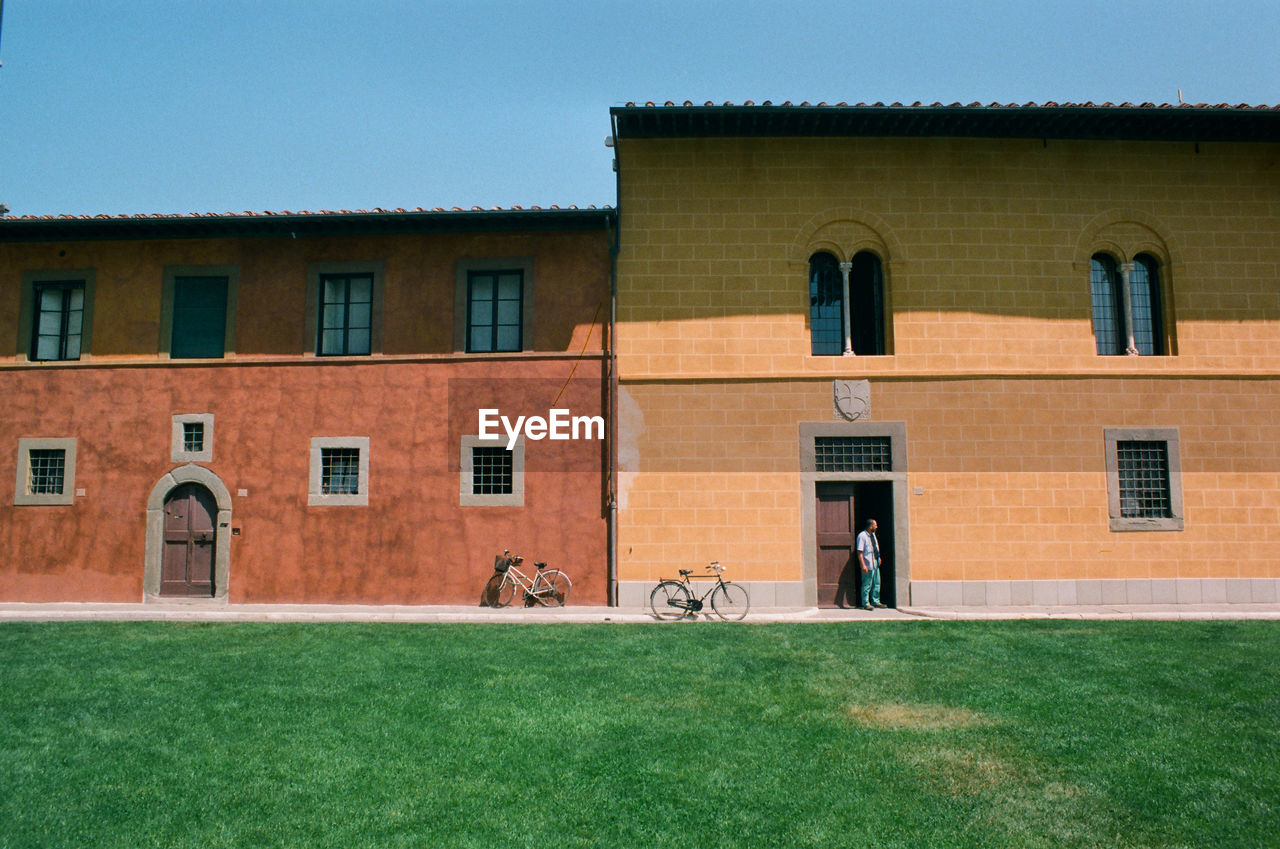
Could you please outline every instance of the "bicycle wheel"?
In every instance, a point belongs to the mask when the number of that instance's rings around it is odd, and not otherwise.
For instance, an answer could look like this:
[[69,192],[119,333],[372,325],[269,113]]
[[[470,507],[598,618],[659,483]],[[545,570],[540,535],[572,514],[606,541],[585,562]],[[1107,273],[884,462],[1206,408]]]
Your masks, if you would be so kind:
[[744,618],[748,611],[750,605],[748,592],[743,586],[730,582],[725,582],[716,588],[711,597],[711,605],[716,614],[723,620],[740,620]]
[[660,582],[653,590],[650,597],[650,605],[654,616],[661,620],[675,620],[685,617],[689,612],[692,602],[692,597],[688,589],[683,583],[671,580]]
[[543,571],[536,577],[532,587],[532,596],[539,603],[548,607],[559,607],[565,605],[572,585],[570,579],[561,571],[553,569]]
[[510,604],[514,596],[514,584],[507,580],[506,573],[494,573],[486,584],[482,594],[482,603],[491,607],[504,607]]

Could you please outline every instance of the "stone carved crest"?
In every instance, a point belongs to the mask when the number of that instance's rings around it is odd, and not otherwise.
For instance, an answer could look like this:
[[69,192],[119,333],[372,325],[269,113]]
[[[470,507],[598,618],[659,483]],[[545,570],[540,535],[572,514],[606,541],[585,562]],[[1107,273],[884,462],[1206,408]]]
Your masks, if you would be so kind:
[[835,417],[850,422],[870,419],[871,408],[870,397],[870,385],[868,380],[851,381],[847,380],[834,380],[833,385],[833,404]]

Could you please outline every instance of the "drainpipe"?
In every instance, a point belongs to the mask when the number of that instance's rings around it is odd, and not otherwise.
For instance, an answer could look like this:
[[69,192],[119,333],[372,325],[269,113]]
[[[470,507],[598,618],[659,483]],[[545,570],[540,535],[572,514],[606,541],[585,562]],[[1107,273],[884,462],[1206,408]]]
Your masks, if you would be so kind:
[[607,533],[608,605],[618,606],[617,547],[618,503],[617,494],[618,472],[617,466],[618,450],[618,387],[616,341],[617,325],[617,270],[620,241],[621,220],[620,197],[621,193],[618,139],[616,116],[610,115],[611,131],[610,142],[614,152],[612,163],[615,179],[614,222],[610,240],[610,310],[607,358],[609,378],[608,393],[609,423]]

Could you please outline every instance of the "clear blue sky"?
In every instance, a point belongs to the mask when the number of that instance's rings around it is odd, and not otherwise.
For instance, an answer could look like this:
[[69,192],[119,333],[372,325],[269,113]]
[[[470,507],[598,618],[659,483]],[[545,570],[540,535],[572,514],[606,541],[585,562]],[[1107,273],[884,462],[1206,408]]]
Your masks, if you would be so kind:
[[1187,102],[1280,104],[1280,4],[1273,0],[1127,0],[947,2],[830,2],[826,0],[526,0],[3,0],[0,65],[0,199],[17,215],[223,212],[415,207],[614,204],[607,109],[631,101],[1024,102],[1176,102],[1180,87]]

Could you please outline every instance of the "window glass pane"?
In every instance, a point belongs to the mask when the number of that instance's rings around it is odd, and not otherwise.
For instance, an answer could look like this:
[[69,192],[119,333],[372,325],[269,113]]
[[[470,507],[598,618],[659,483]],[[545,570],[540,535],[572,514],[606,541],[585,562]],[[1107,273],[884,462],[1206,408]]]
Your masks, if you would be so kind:
[[500,447],[484,447],[472,446],[472,492],[477,495],[509,494],[513,492],[514,463],[512,452]]
[[61,288],[57,287],[49,287],[42,290],[40,296],[40,310],[60,312],[62,307],[63,299],[63,292]]
[[520,349],[520,327],[498,326],[496,336],[496,344],[494,350],[501,351],[516,351]]
[[321,490],[323,494],[359,494],[359,462],[360,450],[356,448],[321,448]]
[[188,422],[183,424],[183,450],[189,452],[199,452],[203,451],[204,439],[204,424],[199,422],[194,423]]
[[883,292],[880,258],[871,252],[863,251],[855,255],[851,263],[850,280],[850,323],[852,351],[860,355],[880,355],[885,353],[884,335]]
[[59,358],[60,350],[60,338],[55,336],[40,336],[37,341],[36,355],[36,359],[41,360],[53,360]]
[[473,304],[484,301],[492,301],[494,288],[492,276],[487,275],[474,275],[470,278],[471,282],[471,300]]
[[57,336],[61,333],[62,321],[62,315],[60,307],[61,294],[59,291],[59,305],[57,309],[42,310],[39,317],[38,330],[38,334],[42,336],[49,335]]
[[67,334],[78,336],[82,330],[82,324],[83,312],[77,309],[70,312],[67,317]]
[[343,354],[343,331],[339,329],[337,330],[324,330],[321,335],[321,354]]
[[372,299],[372,278],[368,276],[352,277],[349,283],[349,299],[351,303],[369,303]]
[[505,273],[500,276],[498,282],[498,297],[510,299],[520,299],[522,292],[522,275],[517,273]]
[[1140,256],[1135,260],[1130,277],[1131,305],[1134,326],[1133,331],[1135,346],[1140,354],[1147,355],[1163,354],[1163,337],[1160,326],[1157,278],[1155,262],[1150,257]]
[[828,253],[819,253],[812,257],[810,263],[810,315],[812,354],[816,356],[839,356],[843,350],[843,282],[836,259]]
[[521,322],[521,303],[517,300],[498,300],[497,323],[507,325],[519,325]]
[[350,328],[361,328],[366,330],[370,328],[371,306],[369,303],[352,303],[348,312],[348,324]]
[[61,449],[32,449],[28,456],[28,494],[62,494],[65,468],[65,451]]
[[351,329],[348,333],[348,340],[346,353],[350,355],[361,355],[370,353],[370,333],[368,329]]
[[1119,289],[1117,282],[1118,269],[1114,260],[1107,255],[1099,254],[1092,258],[1090,283],[1092,304],[1092,321],[1097,355],[1118,355],[1124,352],[1125,344],[1122,338],[1121,317],[1122,311],[1118,303]]
[[83,310],[83,301],[84,293],[82,288],[74,288],[70,290],[69,307],[72,310]]
[[345,302],[346,282],[343,278],[325,277],[323,280],[323,300],[325,304],[341,303]]
[[1172,516],[1168,458],[1168,444],[1163,441],[1123,441],[1117,443],[1117,463],[1121,516],[1127,518],[1164,518]]
[[344,327],[345,307],[341,304],[337,305],[326,305],[323,309],[322,327],[327,330]]
[[820,472],[871,472],[892,471],[891,437],[815,437],[815,469]]
[[475,352],[484,352],[493,350],[492,343],[492,327],[473,327],[470,332],[470,343],[469,350]]
[[76,334],[67,336],[65,345],[64,358],[70,360],[74,360],[79,359],[80,355],[81,338],[80,334]]

